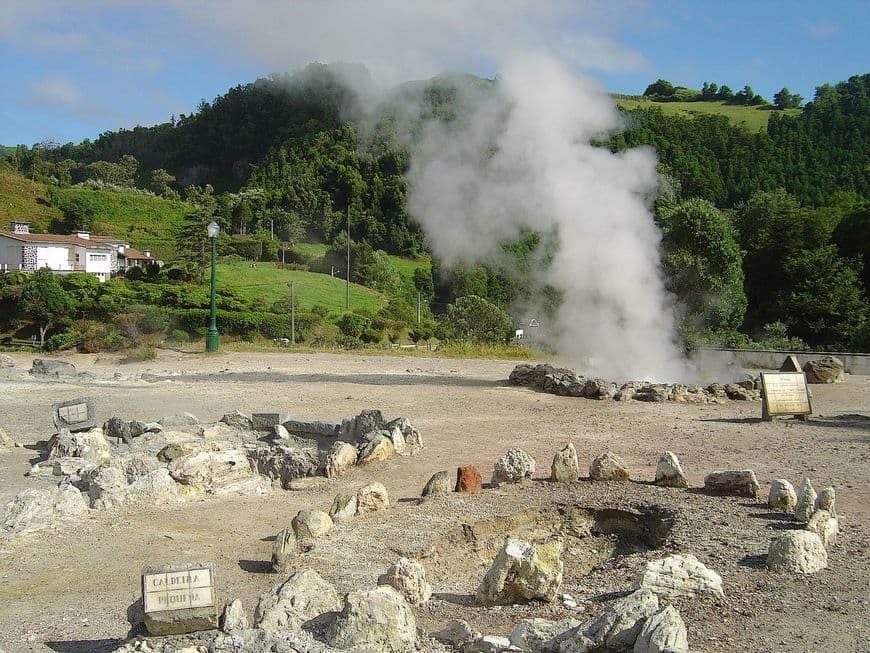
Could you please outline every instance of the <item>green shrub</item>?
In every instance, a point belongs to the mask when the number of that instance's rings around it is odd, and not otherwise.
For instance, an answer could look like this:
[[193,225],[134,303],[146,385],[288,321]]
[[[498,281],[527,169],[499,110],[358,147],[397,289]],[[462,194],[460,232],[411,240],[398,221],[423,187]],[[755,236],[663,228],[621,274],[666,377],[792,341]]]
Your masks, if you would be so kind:
[[371,319],[367,316],[356,313],[344,313],[336,322],[336,324],[344,335],[358,339],[371,326]]
[[43,350],[49,352],[59,351],[68,349],[72,347],[75,341],[69,332],[60,332],[62,333],[57,333],[47,338],[43,346]]
[[448,305],[446,317],[442,322],[444,331],[450,339],[465,340],[476,343],[488,343],[492,344],[505,343],[510,339],[514,331],[512,322],[509,316],[496,305],[480,297],[473,295],[458,298],[455,303]]
[[361,339],[356,337],[350,336],[342,336],[337,342],[338,346],[345,349],[359,349],[363,348],[363,343]]
[[150,345],[146,345],[128,351],[125,361],[130,362],[138,362],[154,360],[156,356],[156,352],[154,347]]
[[361,336],[361,340],[365,343],[370,344],[374,344],[380,342],[383,336],[383,331],[375,328],[370,328],[365,330]]
[[126,278],[131,281],[137,281],[142,280],[145,276],[144,270],[140,267],[131,267],[126,270],[125,275]]
[[167,338],[170,342],[182,344],[188,342],[190,338],[188,333],[181,329],[175,329],[170,332]]

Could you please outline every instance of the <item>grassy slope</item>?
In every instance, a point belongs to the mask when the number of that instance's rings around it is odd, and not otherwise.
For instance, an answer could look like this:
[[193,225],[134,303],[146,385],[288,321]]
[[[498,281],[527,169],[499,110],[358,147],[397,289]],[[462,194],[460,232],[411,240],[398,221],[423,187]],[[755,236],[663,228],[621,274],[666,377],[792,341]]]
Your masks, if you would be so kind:
[[[388,255],[391,264],[403,277],[411,279],[415,270],[418,268],[431,269],[431,260],[427,257],[417,259]],[[304,243],[297,243],[294,247],[307,256],[316,258],[324,256],[327,250],[326,244]]]
[[49,205],[48,200],[47,190],[44,184],[34,182],[11,170],[0,166],[0,229],[8,229],[10,221],[17,220],[30,221],[35,229],[45,231],[51,221],[62,217],[59,210]]
[[[329,275],[280,269],[276,264],[264,263],[257,263],[256,268],[250,268],[248,262],[238,263],[219,263],[217,271],[218,283],[232,289],[245,298],[264,297],[269,303],[287,298],[289,293],[288,282],[294,281],[294,293],[303,308],[319,304],[327,306],[332,312],[343,312],[345,308],[345,281]],[[375,311],[386,304],[386,298],[375,291],[352,283],[350,289],[350,309],[364,308]]]
[[[661,109],[663,113],[670,115],[678,115],[686,117],[693,117],[700,114],[721,114],[726,116],[733,124],[742,125],[753,132],[766,127],[769,117],[775,111],[768,108],[726,104],[722,102],[655,102],[638,96],[632,99],[621,97],[616,98],[616,103],[621,107],[627,109],[655,107]],[[789,109],[782,112],[791,115],[800,115],[801,109]]]

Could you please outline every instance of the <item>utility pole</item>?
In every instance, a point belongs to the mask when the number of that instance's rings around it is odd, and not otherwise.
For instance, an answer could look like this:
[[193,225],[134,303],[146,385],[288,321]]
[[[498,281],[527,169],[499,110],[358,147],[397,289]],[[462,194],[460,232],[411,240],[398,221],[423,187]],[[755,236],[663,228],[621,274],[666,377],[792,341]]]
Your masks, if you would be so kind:
[[290,292],[291,316],[291,345],[295,346],[295,309],[294,292],[294,288],[293,281],[289,282]]
[[416,307],[417,309],[416,314],[417,320],[417,324],[419,327],[421,320],[421,294],[418,290],[417,297],[417,302]]
[[271,217],[270,220],[270,230],[271,240],[274,240],[274,221]]
[[346,310],[349,310],[349,297],[350,291],[349,287],[350,269],[350,206],[348,206],[347,211],[347,256],[346,285]]

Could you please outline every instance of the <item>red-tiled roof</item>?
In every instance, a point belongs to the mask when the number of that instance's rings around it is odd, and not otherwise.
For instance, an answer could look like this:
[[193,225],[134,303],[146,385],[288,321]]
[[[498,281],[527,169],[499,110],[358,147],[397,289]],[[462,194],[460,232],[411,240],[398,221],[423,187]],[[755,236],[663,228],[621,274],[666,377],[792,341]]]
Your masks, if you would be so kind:
[[153,257],[147,256],[143,253],[131,247],[126,247],[123,253],[119,253],[119,257],[130,259],[153,260]]
[[72,235],[46,234],[24,233],[16,233],[0,230],[0,236],[23,242],[51,244],[72,244],[91,249],[113,249],[110,245],[104,244]]

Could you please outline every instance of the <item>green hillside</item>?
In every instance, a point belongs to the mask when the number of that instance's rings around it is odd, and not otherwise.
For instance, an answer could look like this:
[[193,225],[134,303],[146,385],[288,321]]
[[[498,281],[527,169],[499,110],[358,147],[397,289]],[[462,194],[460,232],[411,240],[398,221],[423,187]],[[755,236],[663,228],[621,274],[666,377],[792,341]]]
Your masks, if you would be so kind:
[[14,147],[0,145],[0,160],[4,159],[14,153],[16,148]]
[[757,131],[766,128],[771,114],[794,116],[800,115],[801,109],[774,110],[769,105],[759,106],[753,106],[729,104],[721,101],[660,102],[641,96],[625,96],[621,95],[614,98],[618,106],[627,110],[657,108],[667,115],[671,115],[692,118],[702,115],[724,115],[732,124],[742,126],[751,131]]
[[0,228],[7,229],[11,220],[32,221],[32,227],[41,231],[45,231],[53,220],[61,219],[62,215],[59,209],[50,205],[47,189],[44,184],[28,179],[21,174],[0,166]]
[[[414,272],[418,267],[428,271],[433,267],[431,261],[428,257],[416,258],[402,257],[394,255],[388,255],[387,257],[395,270],[404,278],[412,281]],[[306,256],[312,258],[322,258],[326,253],[328,248],[325,244],[319,243],[297,243],[293,247]]]

